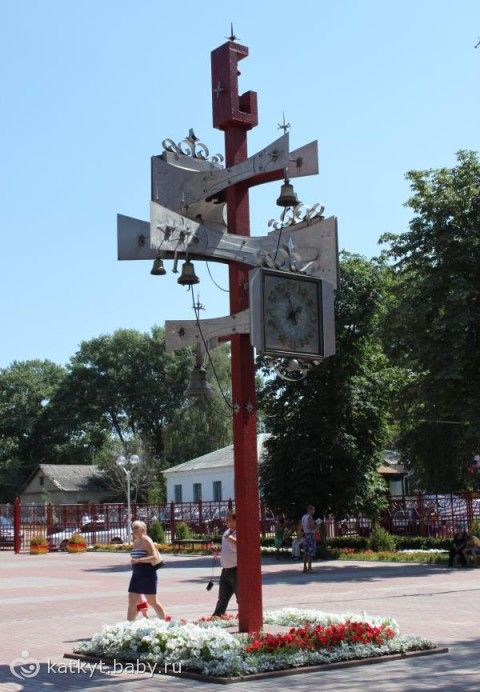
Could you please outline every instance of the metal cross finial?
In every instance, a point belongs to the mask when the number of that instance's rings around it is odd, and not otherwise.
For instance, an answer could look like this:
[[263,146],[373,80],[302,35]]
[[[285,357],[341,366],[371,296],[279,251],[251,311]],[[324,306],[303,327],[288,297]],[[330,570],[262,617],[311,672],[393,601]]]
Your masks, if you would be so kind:
[[233,42],[234,41],[238,38],[234,33],[233,27],[233,23],[231,21],[231,27],[230,36],[227,37],[229,40]]
[[197,295],[197,299],[193,306],[194,311],[197,317],[200,311],[201,310],[205,310],[205,306],[204,305],[200,303],[200,297],[198,292]]
[[287,130],[291,128],[291,124],[289,123],[287,123],[286,124],[284,112],[283,114],[282,112],[283,120],[282,124],[278,124],[278,129],[283,129],[284,133],[285,134],[286,134]]
[[219,80],[217,86],[214,90],[213,88],[213,93],[216,94],[216,98],[218,99],[220,95],[224,90],[224,89],[221,85],[220,81]]

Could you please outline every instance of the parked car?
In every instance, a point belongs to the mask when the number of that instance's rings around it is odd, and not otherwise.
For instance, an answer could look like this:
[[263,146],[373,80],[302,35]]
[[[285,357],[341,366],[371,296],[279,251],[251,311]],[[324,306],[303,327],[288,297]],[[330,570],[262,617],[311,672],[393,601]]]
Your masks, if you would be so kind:
[[419,523],[419,519],[417,511],[411,507],[406,509],[400,509],[394,512],[392,516],[392,530],[396,533],[416,534],[418,531]]
[[100,522],[87,522],[80,529],[70,528],[48,535],[48,541],[50,550],[66,550],[69,537],[76,533],[80,533],[86,540],[87,546],[96,543],[122,544],[130,542],[130,537],[126,528],[120,528],[106,527],[104,523]]
[[0,547],[13,547],[14,543],[14,531],[13,522],[9,517],[0,516]]

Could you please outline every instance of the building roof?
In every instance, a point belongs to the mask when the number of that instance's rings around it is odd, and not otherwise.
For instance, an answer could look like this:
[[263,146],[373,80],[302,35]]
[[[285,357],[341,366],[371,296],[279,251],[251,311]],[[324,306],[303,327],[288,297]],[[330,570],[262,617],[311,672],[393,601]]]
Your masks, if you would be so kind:
[[390,476],[392,477],[397,476],[399,477],[407,475],[407,471],[405,471],[404,466],[398,465],[395,467],[384,465],[380,465],[377,469],[378,473],[385,476]]
[[[187,472],[200,470],[215,469],[221,467],[233,467],[234,463],[233,444],[175,466],[163,471],[163,474],[167,474],[179,472]],[[263,451],[263,447],[266,440],[270,435],[267,433],[261,433],[257,435],[257,450],[258,458],[261,458]]]
[[52,481],[53,485],[60,491],[67,492],[92,491],[103,489],[104,485],[104,473],[97,465],[80,465],[76,464],[68,465],[40,464],[29,477],[25,483],[21,492],[23,492],[34,477],[41,472]]
[[403,465],[399,463],[400,455],[398,451],[386,449],[383,453],[383,461],[384,463],[377,467],[377,472],[384,476],[397,477],[408,475],[408,473]]

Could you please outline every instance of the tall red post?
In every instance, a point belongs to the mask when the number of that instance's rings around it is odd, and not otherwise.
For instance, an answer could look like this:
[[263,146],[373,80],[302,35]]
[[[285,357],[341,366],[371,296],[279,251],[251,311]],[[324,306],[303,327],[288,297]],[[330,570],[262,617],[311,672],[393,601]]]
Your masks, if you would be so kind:
[[21,508],[20,501],[19,497],[16,497],[14,502],[13,513],[13,519],[14,541],[14,550],[15,554],[19,554],[21,550]]
[[[231,335],[234,461],[237,532],[239,628],[241,632],[257,632],[262,626],[262,605],[258,477],[255,379],[253,350],[250,344],[249,335]],[[212,77],[212,106],[214,127],[224,131],[226,168],[247,159],[247,131],[258,124],[256,93],[251,91],[238,95],[238,62],[248,55],[248,49],[230,40],[211,53]],[[231,185],[226,192],[228,231],[239,235],[250,236],[248,186],[240,184]],[[232,261],[229,266],[230,300],[230,310],[233,315],[248,307],[248,269]]]

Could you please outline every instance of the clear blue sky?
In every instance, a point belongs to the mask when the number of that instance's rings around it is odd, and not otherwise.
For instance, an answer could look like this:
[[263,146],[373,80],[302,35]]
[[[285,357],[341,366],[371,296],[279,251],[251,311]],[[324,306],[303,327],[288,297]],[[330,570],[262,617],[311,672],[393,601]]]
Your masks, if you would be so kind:
[[[408,170],[452,165],[457,149],[479,149],[480,48],[474,49],[480,33],[480,3],[476,0],[379,0],[240,2],[179,2],[104,0],[85,2],[5,0],[0,4],[1,139],[0,220],[1,241],[0,282],[1,319],[0,368],[16,360],[47,358],[64,364],[84,340],[125,327],[146,331],[167,319],[193,319],[189,296],[171,273],[165,278],[150,277],[150,263],[116,261],[116,213],[148,219],[150,156],[161,152],[161,141],[168,136],[179,142],[192,126],[212,152],[223,151],[223,135],[211,125],[210,51],[225,41],[232,21],[240,43],[249,47],[250,56],[241,63],[240,91],[257,90],[260,124],[249,136],[250,155],[277,137],[283,110],[293,126],[289,138],[293,149],[318,138],[320,175],[294,182],[299,198],[311,203],[321,201],[339,220],[340,247],[370,257],[378,253],[377,239],[384,231],[403,232],[411,215],[402,205],[410,193],[403,174]],[[269,218],[278,217],[278,183],[257,188],[251,193],[252,234],[265,235]],[[227,296],[215,287],[198,262],[200,300],[206,305],[205,318],[228,314]],[[216,281],[226,286],[226,271],[221,265],[212,265]]]

